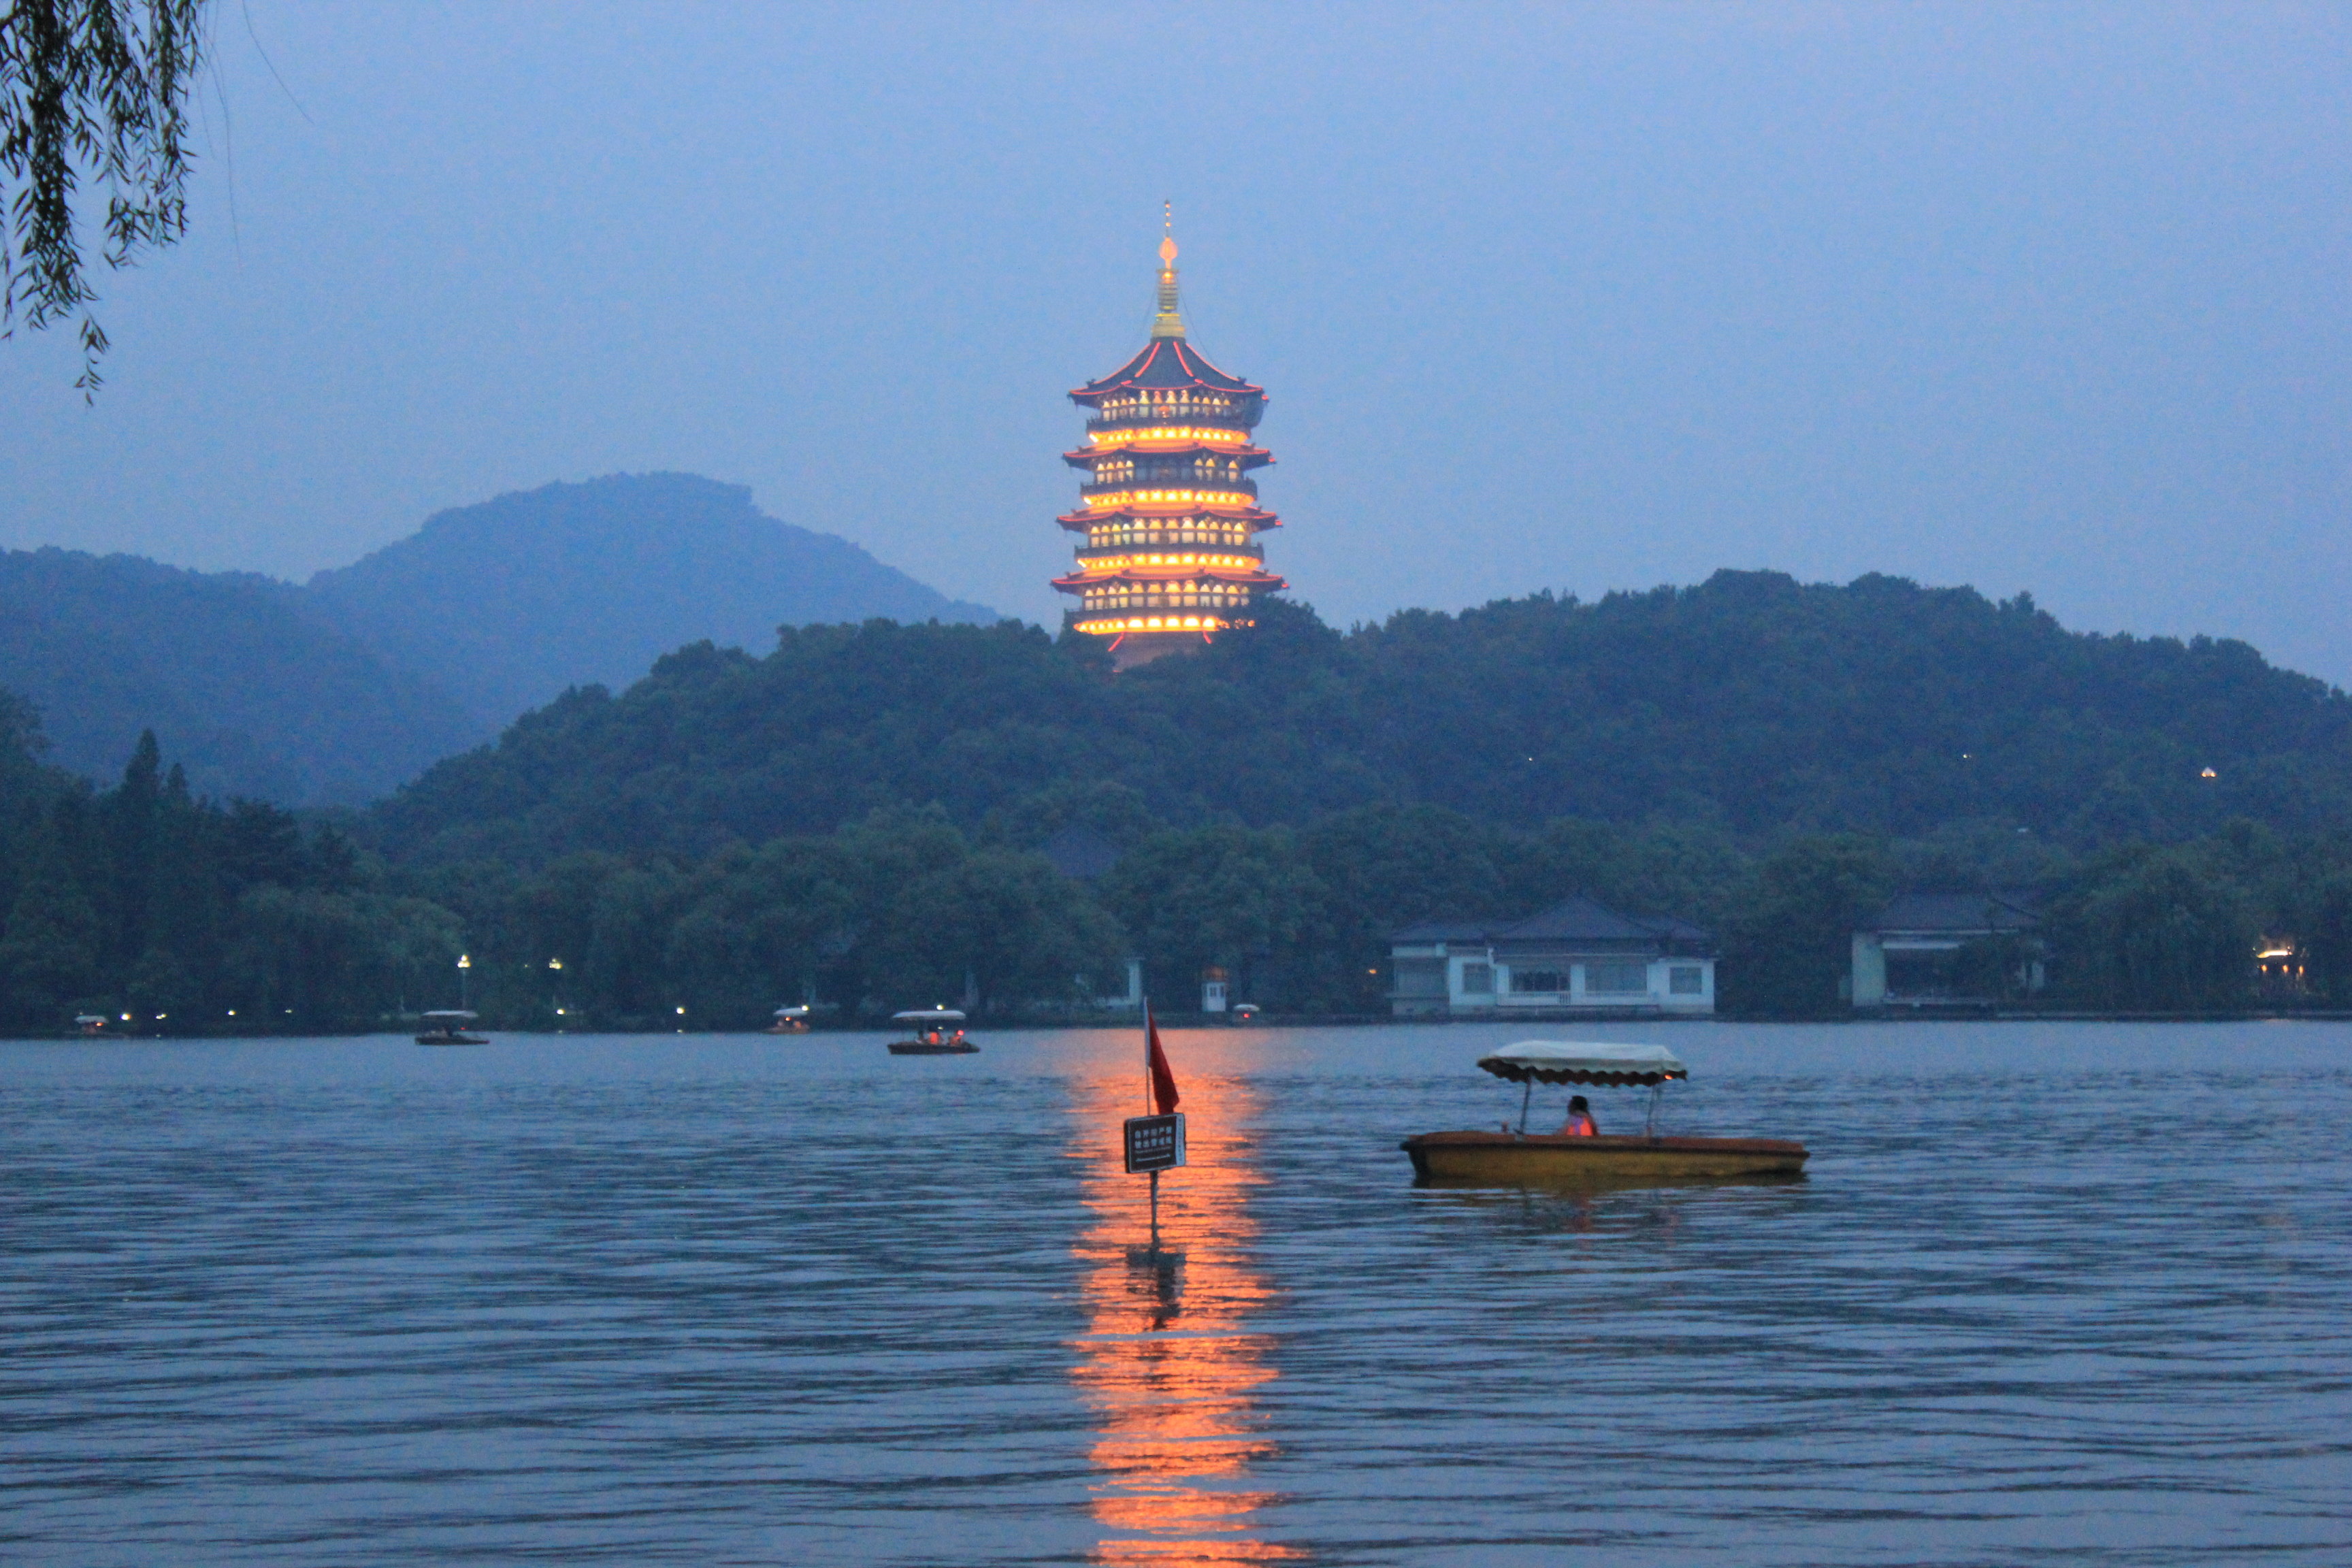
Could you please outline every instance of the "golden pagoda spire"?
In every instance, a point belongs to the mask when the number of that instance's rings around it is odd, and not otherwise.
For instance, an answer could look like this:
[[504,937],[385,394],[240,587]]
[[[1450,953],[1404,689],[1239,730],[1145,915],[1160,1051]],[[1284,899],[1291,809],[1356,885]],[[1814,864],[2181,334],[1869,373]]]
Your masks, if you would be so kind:
[[1184,339],[1186,332],[1179,307],[1179,292],[1175,262],[1178,247],[1172,237],[1172,201],[1165,204],[1165,234],[1159,251],[1161,261],[1158,288],[1158,311],[1151,332],[1152,340]]

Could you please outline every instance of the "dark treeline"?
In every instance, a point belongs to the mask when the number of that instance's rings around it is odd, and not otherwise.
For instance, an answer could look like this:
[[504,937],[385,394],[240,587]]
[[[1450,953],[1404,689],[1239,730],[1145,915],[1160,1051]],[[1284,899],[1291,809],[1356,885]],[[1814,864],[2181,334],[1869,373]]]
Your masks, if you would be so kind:
[[[936,808],[879,815],[835,834],[730,847],[698,861],[579,852],[532,869],[436,868],[423,883],[478,934],[480,999],[506,1022],[554,1024],[558,1005],[574,1021],[620,1026],[751,1026],[779,1003],[814,1000],[856,1014],[970,999],[984,1015],[1039,1016],[1122,988],[1124,954],[1143,958],[1148,984],[1171,1011],[1192,1007],[1204,967],[1227,969],[1237,996],[1282,1013],[1385,1014],[1388,935],[1413,920],[1526,915],[1580,891],[1629,911],[1685,914],[1720,933],[1724,1009],[1754,1017],[1838,1016],[1853,930],[1901,888],[2036,887],[2046,899],[2050,1005],[2103,1010],[2228,1011],[2254,1002],[2252,956],[2263,935],[2293,932],[2307,958],[2310,1005],[2352,1006],[2352,835],[2283,837],[2244,821],[2185,844],[2121,846],[2077,857],[1990,824],[1905,841],[1863,836],[1797,836],[1751,850],[1718,828],[1559,820],[1529,829],[1484,824],[1438,806],[1363,806],[1303,826],[1150,828],[1138,798],[1114,785],[1028,796],[966,835]],[[1072,820],[1131,845],[1114,869],[1092,884],[1061,878],[1033,847]]]
[[1124,936],[1102,906],[1037,855],[970,839],[934,810],[879,817],[824,837],[780,837],[758,848],[733,845],[698,862],[583,851],[524,872],[493,864],[426,871],[418,883],[461,914],[474,945],[474,1002],[492,1021],[517,1026],[744,1027],[764,1023],[779,1004],[829,1002],[847,1015],[966,1002],[998,1016],[1086,1005],[1098,988],[1122,985]]
[[152,733],[142,736],[119,785],[104,791],[39,761],[40,738],[29,710],[0,692],[0,1028],[55,1033],[79,1013],[134,1014],[139,1026],[174,1033],[369,1027],[439,982],[458,952],[459,922],[446,908],[387,889],[381,869],[331,826],[309,831],[289,812],[242,799],[225,805],[194,797],[178,765],[166,771]]
[[1003,803],[1055,784],[1122,784],[1164,825],[1302,826],[1359,805],[1427,804],[1524,829],[1555,819],[1717,824],[1748,841],[1790,831],[1921,837],[1950,822],[2000,820],[2067,846],[2187,839],[2242,816],[2299,833],[2352,820],[2352,700],[2313,679],[2273,668],[2243,643],[2070,634],[2030,604],[1873,577],[1843,587],[1800,584],[1776,573],[1721,573],[1702,585],[1579,603],[1539,595],[1451,616],[1411,611],[1343,636],[1293,605],[1266,605],[1257,631],[1113,678],[1092,638],[1051,639],[1036,628],[891,625],[788,628],[768,658],[698,646],[673,655],[623,695],[583,689],[521,720],[494,746],[443,762],[380,808],[369,825],[393,859],[541,861],[582,848],[699,858],[724,844],[829,832],[879,809],[939,804],[967,832]]
[[[2052,1004],[2105,1009],[2219,1012],[2249,1005],[2257,938],[2291,931],[2308,959],[2311,1005],[2352,1005],[2352,838],[2284,836],[2242,821],[2196,841],[2070,854],[1991,824],[1917,839],[1803,835],[1750,849],[1719,828],[1559,820],[1529,829],[1484,824],[1438,806],[1374,806],[1331,814],[1307,826],[1156,828],[1136,795],[1115,785],[1045,792],[1010,805],[967,834],[937,808],[881,813],[835,833],[730,846],[699,859],[580,851],[528,868],[497,862],[390,870],[329,826],[310,830],[268,805],[199,803],[144,745],[117,788],[99,793],[8,756],[0,973],[10,1029],[54,1033],[77,1012],[132,1013],[142,1033],[308,1032],[385,1026],[407,1012],[460,1001],[457,955],[470,957],[467,999],[499,1027],[752,1027],[781,1002],[827,1002],[845,1022],[910,1005],[971,1002],[985,1016],[1030,1018],[1086,1012],[1098,993],[1120,990],[1130,952],[1171,1011],[1189,1005],[1203,967],[1231,971],[1238,997],[1280,1011],[1358,1015],[1385,1012],[1387,934],[1412,920],[1524,914],[1580,890],[1628,910],[1687,914],[1721,933],[1724,1009],[1754,1016],[1837,1016],[1852,925],[1899,888],[2037,885],[2048,895]],[[1074,821],[1131,845],[1112,872],[1091,884],[1061,877],[1034,846]]]
[[[811,998],[847,1017],[967,998],[985,1015],[1045,1016],[1121,989],[1129,954],[1171,1009],[1192,1004],[1202,968],[1229,970],[1236,996],[1281,1013],[1384,1013],[1389,932],[1420,919],[1520,917],[1580,891],[1630,912],[1684,915],[1719,933],[1724,1010],[1759,1016],[1836,1016],[1853,928],[1898,889],[2037,890],[2053,1004],[2112,1010],[2221,1011],[2250,1004],[2258,939],[2289,935],[2300,945],[2312,1005],[2352,1006],[2352,843],[2346,699],[2235,644],[2075,637],[2031,607],[1871,578],[1841,590],[1728,573],[1698,588],[1577,604],[1538,597],[1452,617],[1414,614],[1343,636],[1279,606],[1257,633],[1113,679],[1097,649],[1017,626],[867,626],[788,630],[772,657],[688,648],[622,696],[576,691],[365,815],[307,824],[265,805],[199,800],[147,741],[117,786],[100,791],[41,764],[31,715],[10,705],[0,744],[0,1006],[8,1028],[50,1031],[84,1009],[192,1029],[366,1027],[460,999],[457,954],[469,956],[466,997],[498,1026],[740,1027]],[[1063,878],[1039,851],[1074,825],[1118,848],[1117,866],[1092,882]]]

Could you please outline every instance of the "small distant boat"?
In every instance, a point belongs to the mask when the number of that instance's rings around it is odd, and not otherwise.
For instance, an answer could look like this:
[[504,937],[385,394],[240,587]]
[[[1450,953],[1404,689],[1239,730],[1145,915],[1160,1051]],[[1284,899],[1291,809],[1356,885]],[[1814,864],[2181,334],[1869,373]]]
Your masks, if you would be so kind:
[[812,1008],[806,1005],[777,1008],[774,1014],[773,1021],[765,1032],[773,1035],[789,1035],[807,1032],[810,1026],[809,1019]]
[[74,1021],[78,1033],[84,1036],[97,1036],[102,1034],[109,1020],[104,1015],[82,1014],[76,1016]]
[[488,1044],[487,1037],[467,1033],[467,1027],[478,1020],[478,1013],[465,1010],[430,1010],[420,1016],[426,1028],[415,1037],[416,1044],[427,1046],[478,1046]]
[[[1528,1040],[1481,1058],[1479,1068],[1525,1087],[1518,1130],[1435,1131],[1407,1139],[1400,1146],[1410,1157],[1422,1184],[1460,1186],[1622,1186],[1799,1174],[1810,1152],[1801,1143],[1779,1140],[1660,1136],[1655,1130],[1658,1099],[1665,1082],[1687,1079],[1688,1068],[1663,1047]],[[1651,1087],[1649,1126],[1638,1135],[1531,1134],[1525,1131],[1533,1086],[1537,1083]]]
[[908,1010],[893,1015],[892,1022],[908,1026],[910,1037],[887,1044],[888,1052],[898,1055],[975,1054],[980,1048],[967,1039],[962,1026],[967,1016],[960,1010],[937,1008]]

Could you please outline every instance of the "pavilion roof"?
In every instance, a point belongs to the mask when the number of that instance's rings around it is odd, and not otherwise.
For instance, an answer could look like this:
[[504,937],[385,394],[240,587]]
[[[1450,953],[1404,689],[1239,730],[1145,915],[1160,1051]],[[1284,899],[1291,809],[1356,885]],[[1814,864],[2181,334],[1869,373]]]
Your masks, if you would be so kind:
[[1520,921],[1426,921],[1394,933],[1391,940],[1397,942],[1460,942],[1551,944],[1632,944],[1665,943],[1702,947],[1712,943],[1712,932],[1677,917],[1626,916],[1580,894]]
[[2021,931],[2042,923],[2038,898],[2031,891],[2008,890],[1984,893],[1908,891],[1896,895],[1877,916],[1860,929],[1875,932],[1909,931],[1972,935]]

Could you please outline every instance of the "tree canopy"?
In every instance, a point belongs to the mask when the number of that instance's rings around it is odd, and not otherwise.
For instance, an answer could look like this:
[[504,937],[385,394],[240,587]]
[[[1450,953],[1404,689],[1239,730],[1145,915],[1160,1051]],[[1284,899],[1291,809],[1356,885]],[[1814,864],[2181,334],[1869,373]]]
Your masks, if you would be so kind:
[[1717,824],[1738,836],[1853,832],[1918,837],[1972,823],[2076,846],[2190,837],[2239,815],[2289,828],[2352,818],[2352,701],[2318,680],[2272,668],[2243,643],[2071,634],[2032,604],[1869,576],[1844,586],[1801,584],[1779,574],[1722,572],[1697,587],[1616,595],[1590,605],[1541,594],[1452,616],[1414,611],[1343,635],[1291,605],[1267,605],[1255,632],[1113,678],[1092,638],[1053,639],[1034,627],[887,624],[788,629],[766,658],[705,646],[678,651],[624,694],[580,689],[517,723],[496,745],[442,763],[379,809],[371,827],[394,858],[543,859],[583,848],[703,856],[728,841],[826,832],[877,809],[936,805],[966,828],[1046,792],[1117,784],[1160,825],[1303,825],[1358,805],[1428,804],[1484,822],[1528,827],[1556,819]]
[[[866,625],[787,629],[766,658],[704,645],[679,650],[625,693],[578,689],[371,811],[313,825],[255,802],[203,800],[150,736],[103,791],[45,764],[35,714],[0,701],[0,1005],[14,1027],[55,1027],[78,1008],[219,1028],[362,1026],[456,998],[455,953],[472,956],[472,1001],[501,1026],[750,1026],[780,1004],[814,997],[851,1018],[946,1000],[996,1016],[1067,1016],[1121,988],[1129,956],[1169,1002],[1221,967],[1240,999],[1294,1013],[1376,1015],[1387,1010],[1389,933],[1418,920],[1520,918],[1577,893],[1632,914],[1683,916],[1717,933],[1722,1006],[1756,1017],[1839,1016],[1852,931],[1897,890],[2037,890],[2052,1003],[2108,1011],[2223,1012],[2254,1000],[2256,945],[2293,951],[2292,1004],[2352,1005],[2352,713],[2344,695],[2228,643],[2075,636],[2031,605],[1868,578],[1842,588],[1727,573],[1698,587],[1580,603],[1542,596],[1339,633],[1301,609],[1270,608],[1256,633],[1114,677],[1092,643],[1019,626]],[[1067,876],[1045,854],[1068,829],[1118,853]],[[1962,955],[1998,977],[2020,952]]]
[[[1896,889],[2040,889],[2053,1003],[2105,1010],[2225,1011],[2252,1002],[2256,939],[2294,942],[2302,1005],[2352,1005],[2352,832],[2280,832],[2242,819],[2170,845],[2130,840],[2087,851],[1970,824],[1920,837],[1788,832],[1748,839],[1717,821],[1486,823],[1441,805],[1370,804],[1295,824],[1158,823],[1137,791],[1115,782],[1049,788],[961,826],[941,805],[882,808],[831,831],[726,843],[704,854],[576,848],[547,859],[385,862],[337,828],[254,801],[197,799],[150,736],[105,791],[40,763],[38,728],[23,706],[0,698],[0,1027],[47,1033],[93,1011],[144,1032],[310,1032],[390,1026],[404,1013],[459,1001],[456,956],[471,956],[471,1002],[499,1027],[752,1027],[781,1003],[818,1000],[851,1020],[908,1005],[954,1001],[1000,1018],[1085,1014],[1098,995],[1123,990],[1125,959],[1137,956],[1162,1005],[1180,1009],[1206,967],[1225,969],[1238,998],[1291,1013],[1379,1015],[1387,1009],[1389,933],[1418,920],[1517,918],[1578,893],[1631,913],[1678,914],[1718,933],[1724,1009],[1754,1017],[1838,1016],[1850,932]],[[1074,825],[1115,842],[1124,853],[1098,880],[1063,876],[1039,847]]]

